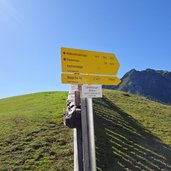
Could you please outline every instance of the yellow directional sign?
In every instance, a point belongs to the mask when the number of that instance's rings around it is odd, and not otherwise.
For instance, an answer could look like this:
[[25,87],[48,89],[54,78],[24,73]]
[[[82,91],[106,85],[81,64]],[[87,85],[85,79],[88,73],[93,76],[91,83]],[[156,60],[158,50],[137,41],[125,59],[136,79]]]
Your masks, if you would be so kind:
[[76,73],[93,74],[113,75],[117,75],[116,74],[118,71],[120,65],[115,55],[111,53],[107,53],[91,51],[74,49],[68,48],[61,48],[61,54],[62,68],[62,72]]
[[62,83],[71,84],[94,84],[111,85],[118,85],[121,81],[120,79],[114,76],[102,76],[88,75],[76,74],[72,74],[62,73]]

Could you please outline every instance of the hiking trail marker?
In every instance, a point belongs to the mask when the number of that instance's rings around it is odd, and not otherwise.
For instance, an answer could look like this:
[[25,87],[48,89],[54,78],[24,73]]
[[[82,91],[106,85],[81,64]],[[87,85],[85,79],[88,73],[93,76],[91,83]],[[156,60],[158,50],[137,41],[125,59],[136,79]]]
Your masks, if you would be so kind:
[[96,158],[95,147],[94,128],[93,107],[92,98],[102,98],[102,85],[118,85],[121,81],[116,75],[120,66],[120,65],[115,55],[111,53],[98,52],[92,51],[75,49],[67,48],[61,48],[61,58],[62,70],[61,79],[62,83],[67,84],[71,84],[70,90],[68,95],[68,99],[67,101],[71,102],[75,102],[76,108],[81,106],[81,119],[79,123],[81,123],[81,128],[75,127],[74,130],[74,171],[96,171]]
[[111,53],[98,52],[92,51],[82,50],[67,48],[61,48],[61,52],[62,72],[62,83],[67,84],[94,84],[113,85],[117,85],[120,83],[120,79],[116,77],[116,75],[120,66],[120,65],[115,55]]

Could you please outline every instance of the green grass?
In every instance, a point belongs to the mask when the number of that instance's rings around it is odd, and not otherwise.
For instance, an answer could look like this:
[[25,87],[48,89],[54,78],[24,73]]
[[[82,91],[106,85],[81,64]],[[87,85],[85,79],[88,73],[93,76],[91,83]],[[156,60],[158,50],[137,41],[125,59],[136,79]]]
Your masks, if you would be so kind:
[[94,104],[95,126],[97,162],[98,170],[109,171],[118,170],[116,171],[125,170],[137,171],[141,170],[154,171],[164,170],[171,171],[171,106],[164,105],[146,99],[146,98],[137,96],[130,94],[118,91],[104,90],[104,95],[102,99],[95,99]]
[[[171,106],[165,105],[149,100],[145,98],[118,91],[104,90],[103,94],[103,98],[95,99],[93,101],[95,128],[96,147],[97,167],[99,171],[120,171],[124,170],[139,171],[143,170],[148,171],[171,171]],[[73,171],[73,145],[72,130],[63,126],[63,115],[66,105],[67,92],[45,92],[3,99],[0,99],[0,171],[21,171],[25,170],[36,171]]]
[[0,100],[0,170],[2,171],[11,170],[9,171],[18,170],[73,170],[73,166],[72,131],[68,129],[63,126],[63,120],[62,116],[65,110],[67,93],[65,92],[46,92],[44,93],[39,93],[10,98]]

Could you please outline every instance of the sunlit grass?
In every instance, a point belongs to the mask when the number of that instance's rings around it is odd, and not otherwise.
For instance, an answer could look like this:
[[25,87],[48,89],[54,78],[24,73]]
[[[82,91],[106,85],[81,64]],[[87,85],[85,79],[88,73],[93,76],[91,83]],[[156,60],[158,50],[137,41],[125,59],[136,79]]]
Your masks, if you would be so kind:
[[63,126],[63,112],[66,106],[66,102],[67,92],[46,92],[44,93],[39,93],[5,99],[0,99],[0,170],[58,170],[62,169],[67,171],[73,168],[73,152],[72,135],[72,131]]
[[[153,101],[148,100],[145,98],[118,91],[104,90],[103,94],[103,98],[93,100],[96,146],[97,165],[98,171],[123,171],[121,170],[134,171],[145,170],[150,171],[171,170],[171,106],[164,105]],[[73,143],[72,130],[67,128],[63,124],[63,115],[66,105],[67,92],[45,92],[9,98],[0,100],[0,170],[4,171],[9,170],[40,170],[44,171],[49,170],[53,171],[60,170],[64,170],[68,171],[73,170]]]

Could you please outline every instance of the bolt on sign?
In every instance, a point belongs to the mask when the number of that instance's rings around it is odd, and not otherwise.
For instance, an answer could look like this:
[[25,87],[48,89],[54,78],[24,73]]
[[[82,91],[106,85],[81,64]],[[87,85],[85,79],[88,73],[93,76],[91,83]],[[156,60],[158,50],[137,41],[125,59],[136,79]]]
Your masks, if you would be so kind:
[[115,55],[111,53],[98,52],[92,51],[75,49],[67,48],[61,48],[61,52],[62,72],[62,83],[69,84],[94,84],[113,85],[117,85],[120,83],[120,79],[116,77],[116,75],[120,66],[120,65]]

